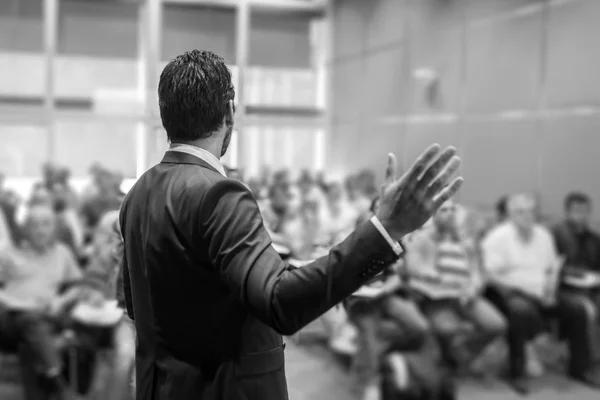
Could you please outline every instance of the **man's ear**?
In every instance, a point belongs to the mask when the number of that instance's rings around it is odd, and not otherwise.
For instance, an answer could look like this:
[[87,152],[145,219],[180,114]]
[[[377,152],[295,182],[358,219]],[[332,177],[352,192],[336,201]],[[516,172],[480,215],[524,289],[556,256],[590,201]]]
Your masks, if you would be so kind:
[[229,100],[227,106],[227,111],[225,117],[225,122],[227,126],[232,127],[234,126],[235,120],[235,106],[233,100]]

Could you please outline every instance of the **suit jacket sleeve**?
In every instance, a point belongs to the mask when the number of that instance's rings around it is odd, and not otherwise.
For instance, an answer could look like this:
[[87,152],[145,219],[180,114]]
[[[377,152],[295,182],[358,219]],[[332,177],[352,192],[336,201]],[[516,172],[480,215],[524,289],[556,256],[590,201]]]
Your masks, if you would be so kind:
[[122,270],[121,274],[122,280],[122,289],[118,287],[120,283],[117,284],[118,286],[117,292],[119,297],[119,291],[122,290],[122,300],[118,302],[124,301],[127,313],[130,319],[134,320],[133,301],[132,302],[131,286],[129,272],[125,255],[123,255],[122,262]]
[[271,245],[271,239],[264,226],[258,206],[250,191],[237,181],[223,180],[215,183],[206,191],[201,204],[198,239],[207,247],[211,263],[227,286],[238,295],[240,300],[254,316],[282,334],[291,335],[357,290],[364,283],[398,259],[389,244],[372,223],[368,222],[362,225],[348,238],[330,251],[329,255],[301,268],[291,268],[286,265]]

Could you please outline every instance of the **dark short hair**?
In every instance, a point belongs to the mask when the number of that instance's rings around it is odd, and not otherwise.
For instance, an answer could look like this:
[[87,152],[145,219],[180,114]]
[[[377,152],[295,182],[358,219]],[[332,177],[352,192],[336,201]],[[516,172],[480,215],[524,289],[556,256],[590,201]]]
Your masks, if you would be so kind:
[[269,198],[274,198],[277,194],[282,193],[289,197],[290,193],[290,188],[289,184],[283,182],[279,182],[270,186],[268,193]]
[[590,205],[591,204],[591,200],[589,196],[583,193],[579,192],[570,192],[565,198],[564,202],[564,206],[566,210],[570,209],[571,206],[575,204],[586,204]]
[[499,217],[504,218],[507,216],[508,210],[507,211],[508,196],[503,196],[496,202],[495,209],[496,207],[496,212]]
[[161,73],[158,89],[160,115],[169,140],[174,141],[186,141],[210,137],[216,131],[221,128],[224,119],[228,111],[228,103],[234,99],[235,93],[230,72],[223,58],[209,51],[194,50],[185,53],[170,61]]
[[298,180],[298,183],[301,184],[313,184],[315,180],[314,179],[311,173],[307,170],[303,170]]

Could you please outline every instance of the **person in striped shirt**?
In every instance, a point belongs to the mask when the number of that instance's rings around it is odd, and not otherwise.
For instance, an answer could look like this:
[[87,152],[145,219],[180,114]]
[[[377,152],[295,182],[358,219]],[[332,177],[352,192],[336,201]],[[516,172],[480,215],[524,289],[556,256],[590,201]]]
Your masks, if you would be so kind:
[[[482,284],[478,252],[475,245],[460,235],[457,227],[456,216],[457,204],[450,200],[440,207],[428,228],[415,232],[406,243],[406,268],[409,279],[408,283],[429,322],[431,327],[438,337],[446,360],[458,367],[468,367],[496,339],[504,335],[506,328],[505,319],[495,307],[479,294]],[[457,351],[457,339],[465,339],[460,352]]]

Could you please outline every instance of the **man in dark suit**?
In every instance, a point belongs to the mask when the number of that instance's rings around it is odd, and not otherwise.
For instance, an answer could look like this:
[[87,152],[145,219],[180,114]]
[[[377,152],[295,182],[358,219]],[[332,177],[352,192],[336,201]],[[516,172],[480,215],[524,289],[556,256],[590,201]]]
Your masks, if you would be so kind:
[[255,200],[249,190],[240,182],[226,178],[219,159],[226,151],[234,124],[234,92],[230,73],[222,59],[213,53],[195,50],[178,57],[167,65],[161,75],[158,92],[162,122],[171,145],[162,162],[145,173],[128,193],[121,210],[120,221],[124,242],[124,286],[128,315],[134,319],[137,332],[136,374],[138,400],[208,400],[283,400],[288,398],[284,367],[284,346],[281,335],[291,335],[352,293],[367,281],[397,260],[402,251],[399,239],[423,224],[441,204],[455,193],[461,185],[462,178],[450,179],[460,163],[453,147],[441,152],[438,145],[431,146],[400,180],[395,177],[396,159],[389,155],[386,182],[382,190],[381,211],[325,257],[299,269],[287,267],[273,248]]
[[565,256],[565,271],[574,273],[587,271],[591,272],[600,273],[600,236],[590,228],[590,222],[592,215],[592,202],[588,195],[582,193],[574,192],[567,195],[564,202],[565,210],[565,219],[560,223],[553,227],[553,232],[558,253]]

